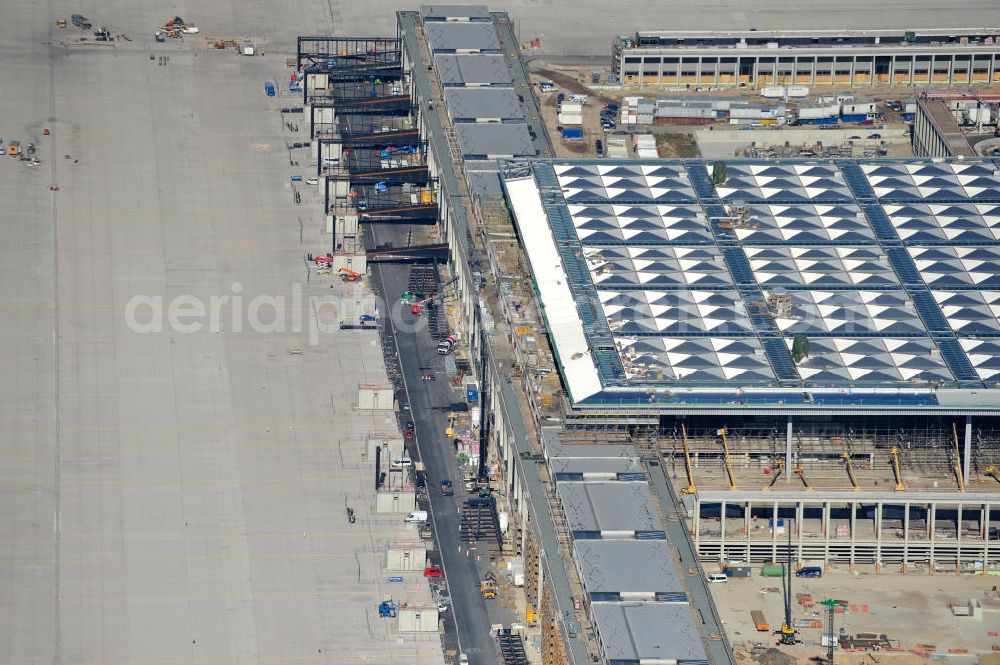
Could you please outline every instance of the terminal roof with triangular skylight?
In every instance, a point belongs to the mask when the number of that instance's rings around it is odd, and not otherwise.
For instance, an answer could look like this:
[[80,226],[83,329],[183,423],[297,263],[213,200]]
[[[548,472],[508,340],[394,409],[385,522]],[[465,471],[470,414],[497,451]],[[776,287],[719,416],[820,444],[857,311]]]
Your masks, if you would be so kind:
[[991,162],[947,162],[927,160],[783,160],[779,162],[674,160],[513,160],[504,166],[504,188],[537,285],[540,302],[571,403],[578,406],[636,404],[665,409],[711,404],[741,407],[800,406],[808,409],[875,407],[905,410],[912,408],[1000,407],[1000,226],[1000,166]]

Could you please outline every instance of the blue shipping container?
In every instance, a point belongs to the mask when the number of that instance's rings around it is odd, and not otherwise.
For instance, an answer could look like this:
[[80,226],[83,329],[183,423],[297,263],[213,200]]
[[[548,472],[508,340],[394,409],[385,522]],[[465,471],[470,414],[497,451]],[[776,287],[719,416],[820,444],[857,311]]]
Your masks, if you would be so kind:
[[836,117],[828,117],[826,118],[805,119],[799,118],[798,120],[798,124],[803,125],[809,125],[813,124],[818,125],[833,124],[837,124],[840,120]]
[[470,384],[467,388],[467,402],[474,403],[478,402],[478,388]]
[[582,128],[563,128],[562,133],[562,139],[583,139],[584,133]]
[[846,114],[841,116],[842,122],[863,122],[869,119],[868,114]]

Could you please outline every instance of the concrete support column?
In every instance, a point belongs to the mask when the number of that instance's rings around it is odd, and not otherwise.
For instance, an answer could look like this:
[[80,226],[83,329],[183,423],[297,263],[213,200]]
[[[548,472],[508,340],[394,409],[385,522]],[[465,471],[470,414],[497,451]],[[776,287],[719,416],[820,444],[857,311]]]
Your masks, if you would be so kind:
[[904,505],[904,515],[903,524],[904,534],[903,553],[902,572],[904,573],[908,572],[908,557],[909,535],[910,513],[910,505],[907,501]]
[[696,550],[700,550],[699,546],[700,540],[700,501],[697,494],[695,494],[694,505],[694,510],[692,530],[695,543]]
[[935,571],[935,553],[936,535],[935,531],[936,511],[936,503],[928,503],[928,539],[930,548],[929,559],[929,572],[933,574]]
[[720,534],[720,538],[719,561],[724,563],[725,559],[726,524],[726,510],[727,502],[723,500],[720,506],[720,526],[721,530]]
[[803,541],[803,526],[805,502],[798,502],[796,509],[796,516],[797,548],[797,554],[794,561],[801,563],[803,559],[802,551]]
[[792,417],[790,414],[787,421],[786,438],[785,465],[784,470],[785,482],[789,484],[792,474],[792,452],[793,422]]
[[856,544],[857,540],[856,535],[856,513],[857,503],[852,500],[850,511],[850,570],[853,574],[855,568],[856,560]]
[[876,503],[875,528],[875,539],[876,543],[875,558],[875,568],[876,574],[881,573],[881,558],[882,536],[882,521],[883,505],[880,501]]
[[751,528],[751,512],[752,502],[748,500],[745,507],[744,518],[744,533],[747,537],[748,541]]
[[828,501],[824,503],[823,510],[823,519],[822,530],[824,542],[824,566],[828,565],[830,555],[831,515],[831,502]]
[[772,508],[772,556],[771,558],[772,562],[777,561],[777,544],[778,510],[778,502],[774,500]]
[[991,504],[987,501],[982,508],[981,528],[983,539],[983,547],[982,558],[984,562],[984,568],[983,573],[988,575],[989,569],[989,536],[990,514]]
[[850,85],[853,87],[856,83],[855,79],[856,73],[856,65],[857,59],[856,55],[851,57],[850,78]]
[[968,483],[970,476],[970,464],[972,453],[972,416],[966,416],[964,442],[964,454],[962,470],[964,483]]
[[962,556],[962,531],[963,505],[960,501],[957,505],[956,516],[956,569],[955,573],[960,573]]

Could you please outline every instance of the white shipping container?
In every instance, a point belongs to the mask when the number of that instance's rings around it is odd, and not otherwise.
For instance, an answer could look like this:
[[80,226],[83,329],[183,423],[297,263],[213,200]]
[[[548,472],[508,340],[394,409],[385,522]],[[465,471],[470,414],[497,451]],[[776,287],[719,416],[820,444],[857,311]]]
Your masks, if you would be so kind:
[[659,159],[658,151],[654,148],[638,148],[636,152],[638,158],[643,159]]
[[564,112],[559,114],[558,115],[558,121],[561,126],[578,126],[583,124],[581,113],[569,114]]
[[634,144],[638,147],[655,147],[656,143],[654,135],[648,134],[637,134],[634,138]]
[[583,108],[583,104],[579,102],[567,101],[563,101],[561,109],[563,113],[582,113]]
[[809,92],[809,88],[805,86],[796,85],[787,87],[787,96],[790,98],[803,98],[808,96]]
[[838,114],[835,112],[831,113],[829,107],[825,106],[811,106],[807,107],[800,107],[798,111],[798,117],[801,119],[816,119],[833,117]]
[[628,157],[628,152],[627,148],[623,145],[617,145],[615,146],[610,146],[607,151],[608,157],[613,158],[619,159],[623,159]]
[[784,98],[786,90],[784,86],[764,86],[761,91],[761,96],[765,98]]

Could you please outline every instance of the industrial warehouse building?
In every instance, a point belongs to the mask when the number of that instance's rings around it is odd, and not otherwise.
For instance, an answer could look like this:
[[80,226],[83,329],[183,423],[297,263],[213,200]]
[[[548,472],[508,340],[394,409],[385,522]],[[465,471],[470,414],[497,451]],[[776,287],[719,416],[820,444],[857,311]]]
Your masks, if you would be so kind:
[[[796,561],[911,566],[1000,565],[1000,502],[995,500],[1000,462],[1000,295],[1000,165],[991,162],[807,160],[709,162],[656,160],[532,160],[508,163],[503,170],[504,190],[530,265],[566,394],[565,413],[571,430],[649,432],[650,444],[681,479],[698,555],[705,560],[757,562],[783,560],[787,550],[785,522],[794,533],[791,546]],[[559,486],[563,509],[575,516],[583,499]],[[639,515],[635,495],[617,501]]]
[[977,29],[940,31],[922,30],[822,31],[670,32],[643,32],[616,38],[612,47],[612,69],[618,80],[627,85],[686,86],[761,86],[774,84],[863,86],[886,85],[909,86],[966,84],[1000,82],[1000,29]]

